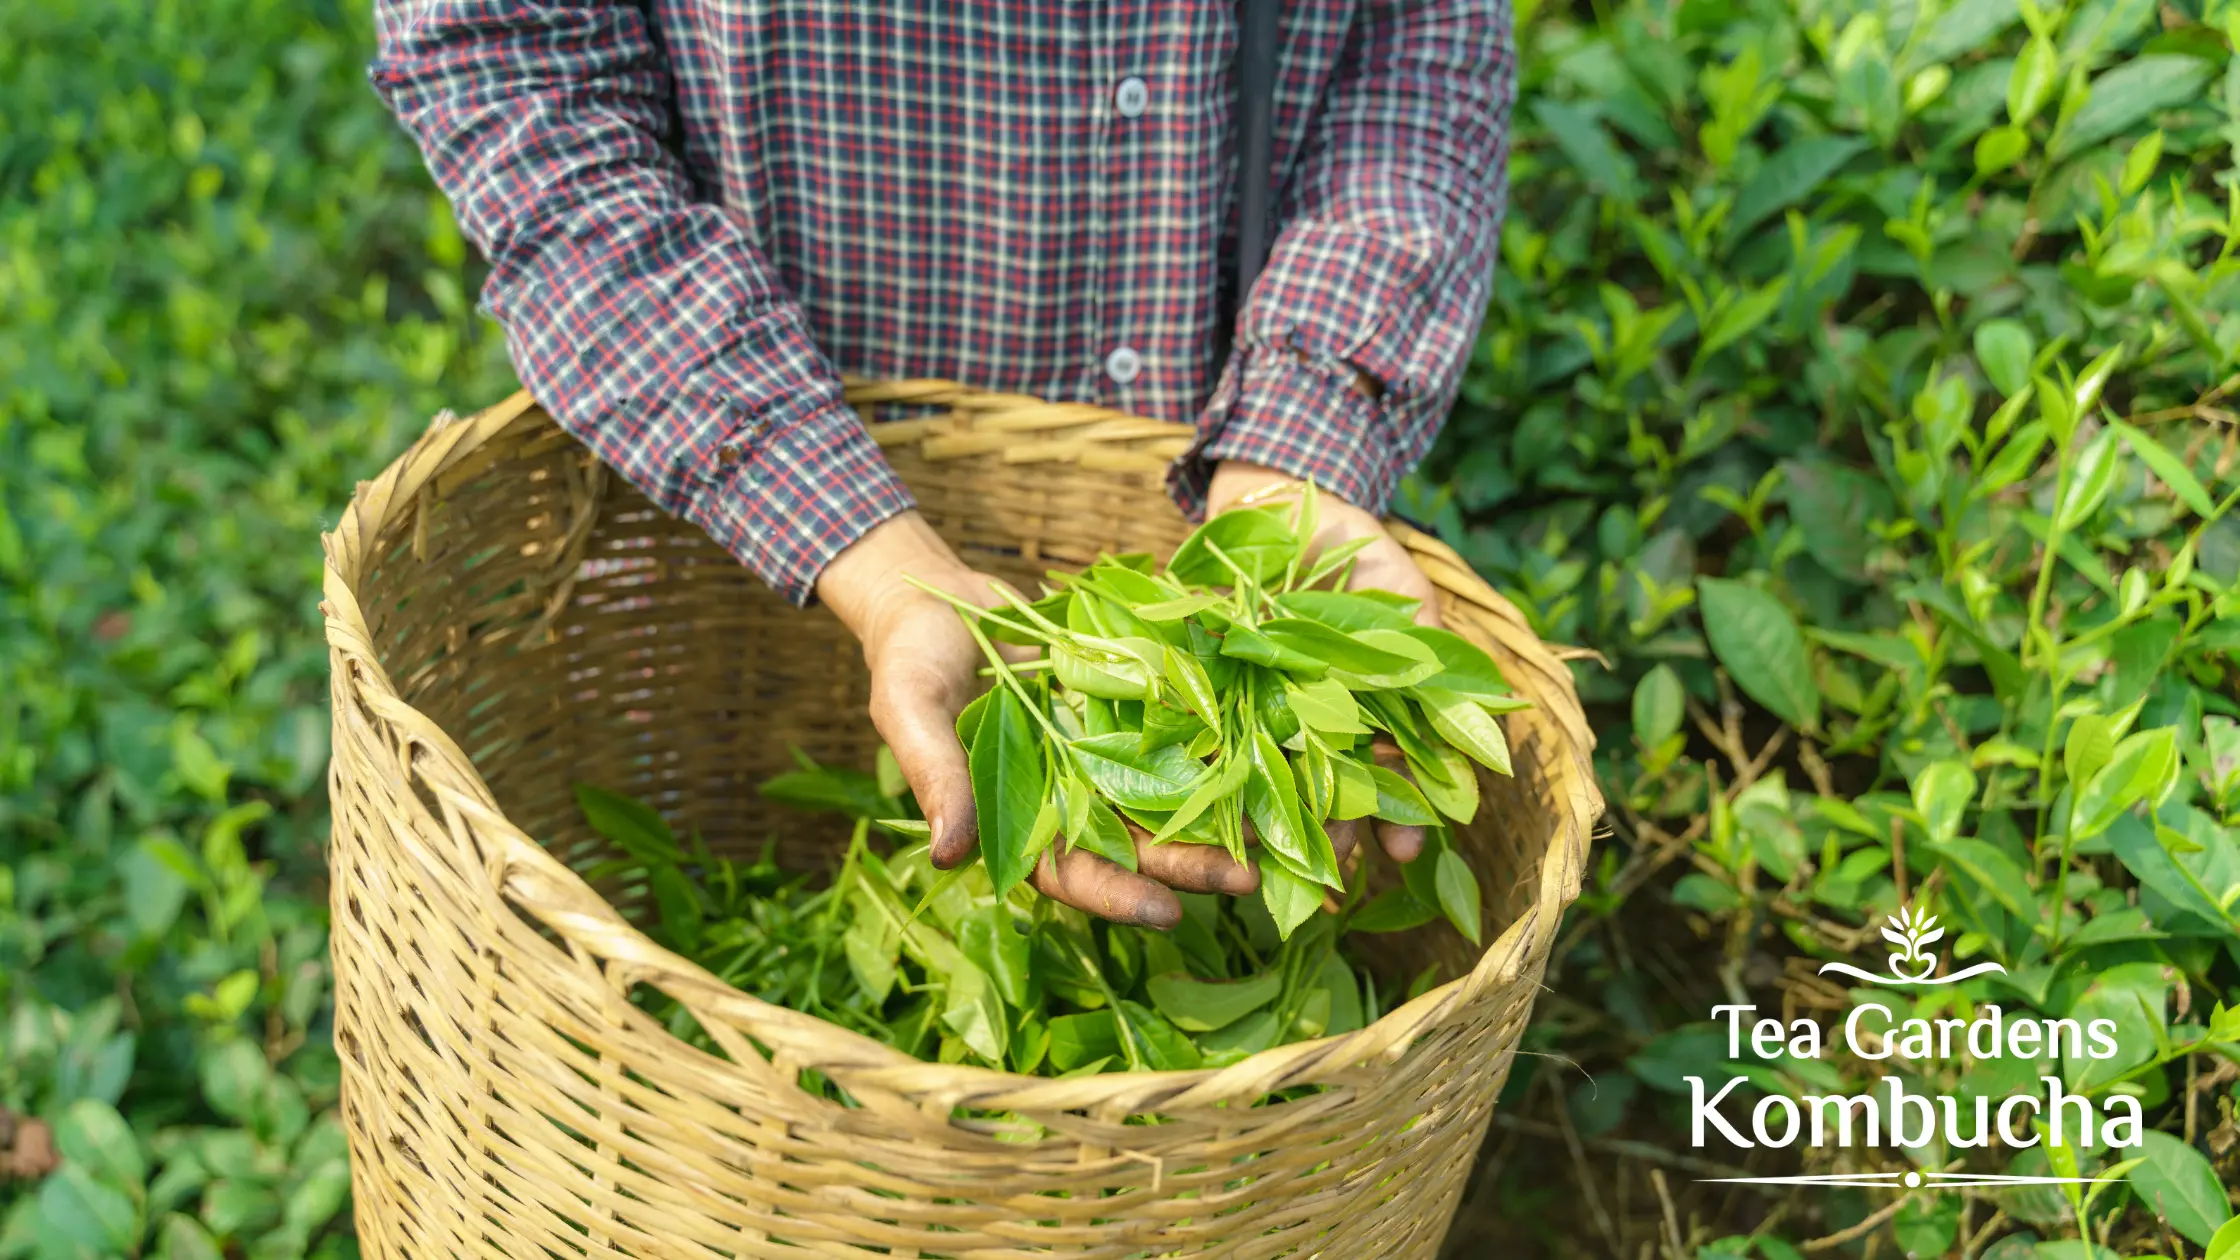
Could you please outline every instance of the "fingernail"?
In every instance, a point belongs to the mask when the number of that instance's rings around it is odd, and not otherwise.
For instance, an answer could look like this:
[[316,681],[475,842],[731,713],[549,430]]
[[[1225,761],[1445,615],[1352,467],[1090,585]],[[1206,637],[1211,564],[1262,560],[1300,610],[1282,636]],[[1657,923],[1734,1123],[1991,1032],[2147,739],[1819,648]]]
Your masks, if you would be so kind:
[[1177,926],[1183,914],[1179,899],[1169,898],[1150,900],[1138,906],[1136,918],[1140,926],[1166,932]]

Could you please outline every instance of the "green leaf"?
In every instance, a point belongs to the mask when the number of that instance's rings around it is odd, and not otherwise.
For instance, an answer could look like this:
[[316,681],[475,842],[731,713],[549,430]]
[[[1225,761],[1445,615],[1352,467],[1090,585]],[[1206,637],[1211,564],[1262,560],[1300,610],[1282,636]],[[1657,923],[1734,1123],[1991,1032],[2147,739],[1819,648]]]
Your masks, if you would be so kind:
[[1347,931],[1369,933],[1389,933],[1409,930],[1429,922],[1440,913],[1439,908],[1422,902],[1407,887],[1397,887],[1386,890],[1354,912],[1346,924]]
[[223,1251],[205,1228],[192,1218],[175,1212],[165,1217],[154,1260],[223,1260]]
[[1000,1064],[1008,1045],[1009,1025],[1001,999],[992,980],[976,965],[961,957],[943,979],[945,987],[941,1024],[990,1065]]
[[[1378,782],[1372,767],[1349,756],[1340,755],[1331,759],[1335,778],[1332,809],[1329,817],[1334,820],[1349,820],[1369,817],[1377,813],[1381,805]],[[1426,815],[1430,812],[1427,804],[1422,804],[1418,793],[1417,800]]]
[[1916,776],[1911,788],[1915,809],[1923,816],[1929,839],[1934,843],[1951,840],[1957,835],[1967,807],[1973,800],[1977,789],[1977,778],[1966,764],[1951,760],[1940,760],[1929,765]]
[[998,902],[975,907],[958,925],[957,944],[967,958],[993,981],[998,994],[1005,1003],[1020,1009],[1028,1008],[1031,989],[1031,941],[1015,927],[1011,912]]
[[1305,726],[1321,734],[1353,736],[1369,733],[1369,728],[1362,720],[1359,706],[1348,689],[1336,680],[1326,678],[1306,683],[1285,681],[1283,694],[1291,710]]
[[1711,316],[1698,349],[1698,359],[1704,359],[1752,332],[1776,311],[1787,294],[1789,278],[1784,276],[1749,292]]
[[996,689],[970,753],[969,762],[982,858],[999,897],[1026,877],[1032,866],[1031,839],[1042,805],[1045,780],[1040,744],[1026,706],[1008,686]]
[[44,1230],[52,1232],[54,1243],[74,1244],[86,1250],[75,1251],[62,1247],[46,1254],[62,1256],[90,1255],[97,1256],[124,1255],[139,1241],[141,1224],[138,1207],[126,1192],[97,1180],[89,1170],[66,1163],[39,1185],[37,1201]]
[[1190,710],[1208,722],[1216,720],[1220,712],[1218,696],[1202,663],[1192,654],[1167,644],[1163,651],[1164,677],[1188,703]]
[[1050,1020],[1048,1057],[1052,1065],[1062,1072],[1075,1070],[1098,1060],[1116,1056],[1121,1053],[1114,1013],[1108,1009],[1088,1013],[1059,1016]]
[[1532,112],[1591,191],[1628,204],[1638,201],[1638,180],[1634,162],[1610,140],[1592,113],[1548,96],[1533,99]]
[[1124,731],[1074,740],[1068,747],[1079,770],[1111,803],[1133,810],[1173,810],[1184,804],[1208,770],[1205,764],[1190,757],[1182,748],[1167,746],[1148,754],[1141,752],[1139,737]]
[[2029,122],[2039,111],[2050,97],[2060,71],[2059,56],[2051,41],[2040,35],[2029,40],[2018,57],[2010,74],[2006,96],[2008,112],[2012,124],[2018,127]]
[[2036,924],[2040,918],[2036,897],[2021,869],[2003,850],[1983,841],[1971,839],[1953,839],[1933,845],[1937,854],[1964,872],[2011,914],[2027,924]]
[[2023,158],[2030,149],[2030,135],[2023,127],[2011,124],[1988,130],[1977,138],[1973,151],[1974,170],[1981,177],[1989,177],[2007,169]]
[[1988,379],[2002,395],[2010,397],[2031,387],[2030,371],[2036,349],[2033,337],[2022,324],[2009,319],[1991,319],[1978,326],[1973,337],[1975,354]]
[[1415,626],[1412,615],[1416,601],[1410,600],[1397,604],[1362,592],[1315,590],[1296,590],[1274,596],[1276,605],[1295,618],[1308,619],[1344,632],[1381,628],[1405,631]]
[[1237,624],[1231,626],[1222,637],[1219,650],[1221,656],[1265,666],[1296,676],[1314,679],[1322,678],[1329,668],[1319,659],[1281,645],[1247,626]]
[[138,1140],[114,1107],[95,1099],[80,1098],[69,1106],[54,1129],[55,1145],[65,1160],[84,1169],[106,1184],[137,1194],[149,1171]]
[[[1087,807],[1088,826],[1079,832],[1068,832],[1070,843],[1132,871],[1139,870],[1139,856],[1133,836],[1116,812],[1102,800],[1091,799]],[[1177,833],[1183,827],[1174,827]]]
[[1304,877],[1337,888],[1343,888],[1331,843],[1322,828],[1302,816],[1295,779],[1282,753],[1265,731],[1255,727],[1247,744],[1251,772],[1244,791],[1246,811],[1265,848]]
[[1653,747],[1679,732],[1685,713],[1685,695],[1677,674],[1668,665],[1660,663],[1647,672],[1636,686],[1632,700],[1632,717],[1635,736],[1644,748]]
[[1472,759],[1499,774],[1512,774],[1510,750],[1503,731],[1497,720],[1472,698],[1419,686],[1413,690],[1434,730],[1454,747]]
[[2199,516],[2205,519],[2215,516],[2215,506],[2208,492],[2179,456],[2147,434],[2118,420],[2108,426],[2123,438],[2162,482]]
[[[1361,637],[1302,618],[1276,618],[1261,624],[1258,630],[1278,645],[1321,662],[1331,668],[1362,676],[1381,676],[1403,673],[1424,662],[1430,653],[1420,650],[1406,655],[1372,646]],[[1403,637],[1402,641],[1414,646],[1416,641]]]
[[1450,922],[1473,944],[1481,944],[1481,892],[1476,876],[1462,856],[1451,848],[1445,848],[1438,855],[1435,876],[1435,884],[1441,908]]
[[2207,1247],[2221,1229],[2234,1219],[2223,1185],[2207,1157],[2178,1137],[2156,1130],[2143,1132],[2142,1162],[2131,1171],[2129,1179],[2133,1191],[2147,1208],[2183,1237]]
[[654,896],[663,940],[673,948],[689,955],[699,951],[704,924],[704,915],[698,891],[691,880],[673,863],[661,863],[648,870],[649,885]]
[[2240,1260],[2240,1219],[2235,1219],[2220,1227],[2207,1244],[2203,1260]]
[[1786,145],[1769,156],[1737,196],[1730,218],[1732,236],[1738,240],[1766,219],[1799,202],[1854,157],[1870,146],[1861,138],[1829,136],[1799,140]]
[[1220,558],[1224,555],[1256,583],[1265,583],[1281,576],[1297,555],[1299,545],[1283,512],[1266,507],[1230,510],[1208,520],[1179,545],[1166,569],[1169,576],[1182,581],[1226,588],[1236,580],[1233,571]]
[[1883,481],[1823,458],[1784,461],[1780,466],[1789,513],[1800,532],[1808,554],[1833,573],[1860,583],[1870,579],[1869,564],[1878,545],[1872,525],[1898,516],[1892,495]]
[[1282,938],[1286,939],[1321,907],[1325,894],[1323,885],[1293,871],[1280,861],[1263,861],[1260,865],[1263,901]]
[[1422,680],[1423,685],[1486,699],[1511,697],[1512,691],[1499,667],[1481,647],[1451,631],[1434,627],[1410,626],[1404,634],[1431,649],[1440,667],[1438,672]]
[[1438,817],[1417,786],[1399,774],[1379,764],[1369,764],[1365,768],[1374,786],[1377,798],[1374,816],[1383,821],[1410,826],[1427,826],[1437,824]]
[[1147,983],[1147,990],[1158,1011],[1179,1028],[1190,1032],[1206,1032],[1223,1028],[1267,1005],[1281,993],[1283,981],[1280,971],[1266,971],[1239,981],[1203,981],[1179,972],[1153,976]]
[[2073,844],[2102,834],[2119,818],[2141,803],[2158,804],[2174,784],[2180,767],[2176,729],[2165,727],[2133,734],[2116,746],[2107,764],[2096,771],[2076,794],[2071,813],[2070,839]]
[[675,862],[681,855],[674,834],[660,815],[649,806],[633,798],[585,784],[576,784],[574,793],[583,816],[593,830],[639,860],[650,863]]
[[1708,639],[1715,654],[1742,691],[1791,724],[1808,729],[1818,727],[1821,695],[1811,676],[1803,636],[1792,614],[1772,596],[1737,581],[1708,577],[1698,579],[1702,614]]
[[2090,518],[2106,498],[2115,482],[2121,463],[2115,451],[2115,433],[2104,429],[2080,454],[2056,507],[2055,521],[2058,528],[2071,531]]
[[1134,1001],[1122,1000],[1121,1009],[1126,1021],[1126,1032],[1134,1037],[1150,1071],[1189,1071],[1202,1067],[1202,1059],[1196,1044],[1156,1012]]
[[2056,161],[2085,150],[2144,121],[2158,112],[2199,102],[2216,68],[2212,63],[2191,56],[2175,54],[2145,54],[2131,58],[2092,81],[2090,97],[2076,113],[2069,126],[2055,138],[2049,152]]

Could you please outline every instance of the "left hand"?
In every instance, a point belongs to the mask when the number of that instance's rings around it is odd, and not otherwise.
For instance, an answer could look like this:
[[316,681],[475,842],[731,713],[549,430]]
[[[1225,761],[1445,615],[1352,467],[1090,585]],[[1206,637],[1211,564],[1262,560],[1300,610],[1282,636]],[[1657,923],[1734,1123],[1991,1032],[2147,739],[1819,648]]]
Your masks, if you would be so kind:
[[[1426,627],[1443,628],[1434,585],[1404,547],[1386,531],[1378,517],[1325,491],[1318,495],[1318,532],[1308,545],[1310,556],[1326,548],[1358,538],[1374,539],[1355,559],[1348,584],[1349,588],[1385,590],[1419,600],[1413,619]],[[1299,479],[1265,466],[1225,460],[1216,467],[1208,492],[1208,516],[1233,508],[1287,499],[1297,493]],[[1422,851],[1425,828],[1377,822],[1374,829],[1385,853],[1396,861],[1410,861]],[[1356,825],[1335,822],[1327,827],[1340,861],[1347,860],[1355,843]],[[1405,775],[1405,766],[1396,747],[1380,738],[1375,749],[1380,763]]]

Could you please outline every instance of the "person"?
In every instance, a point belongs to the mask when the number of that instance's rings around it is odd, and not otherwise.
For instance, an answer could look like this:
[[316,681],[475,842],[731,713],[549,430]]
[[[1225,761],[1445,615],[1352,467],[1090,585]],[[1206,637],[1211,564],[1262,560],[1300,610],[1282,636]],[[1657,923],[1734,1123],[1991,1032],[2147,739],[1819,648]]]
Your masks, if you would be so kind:
[[[1425,452],[1452,401],[1487,302],[1504,202],[1514,60],[1508,0],[1288,0],[1273,110],[1276,219],[1266,264],[1240,303],[1224,289],[1223,265],[1237,233],[1231,0],[378,0],[373,86],[417,143],[467,235],[490,260],[483,305],[503,326],[520,379],[552,415],[664,509],[693,521],[790,600],[823,602],[860,640],[871,674],[871,714],[930,822],[937,865],[964,862],[977,840],[967,766],[952,725],[982,662],[957,613],[908,578],[990,605],[993,579],[968,567],[929,526],[841,396],[840,375],[952,380],[1194,422],[1201,436],[1169,476],[1173,495],[1194,516],[1312,480],[1326,493],[1320,544],[1369,536],[1354,582],[1420,597],[1426,621],[1437,620],[1431,584],[1378,523],[1397,482]],[[1166,928],[1182,913],[1173,889],[1249,893],[1258,876],[1210,845],[1143,846],[1140,873],[1055,845],[1032,876],[1042,893],[1113,920]],[[1382,828],[1379,841],[1402,860],[1421,848],[1421,830]]]

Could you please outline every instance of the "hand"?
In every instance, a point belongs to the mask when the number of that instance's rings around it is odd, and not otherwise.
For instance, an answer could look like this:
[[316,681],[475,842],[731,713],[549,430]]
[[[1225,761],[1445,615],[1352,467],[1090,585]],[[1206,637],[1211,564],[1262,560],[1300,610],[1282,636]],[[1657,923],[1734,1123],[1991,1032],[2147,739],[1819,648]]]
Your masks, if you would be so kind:
[[[977,674],[986,659],[953,606],[911,584],[912,578],[986,608],[1002,607],[997,580],[967,566],[914,510],[884,521],[836,557],[817,580],[817,595],[861,641],[872,679],[870,717],[892,752],[930,826],[933,865],[946,870],[966,862],[978,840],[968,762],[955,730],[956,714],[982,689]],[[1055,841],[1038,863],[1030,881],[1042,894],[1103,918],[1165,930],[1180,921],[1182,906],[1171,889],[1242,894],[1257,889],[1257,874],[1216,848],[1194,845],[1150,845],[1148,836],[1135,830],[1141,874]]]
[[[1348,584],[1350,588],[1385,590],[1420,601],[1413,618],[1423,626],[1441,628],[1436,587],[1375,516],[1324,491],[1317,496],[1318,532],[1308,546],[1311,553],[1361,537],[1374,540],[1356,556]],[[1208,492],[1208,514],[1296,496],[1301,483],[1296,478],[1264,466],[1226,460],[1215,469]],[[1373,827],[1382,848],[1394,861],[1410,861],[1420,854],[1425,840],[1425,828],[1380,822]],[[1327,823],[1334,851],[1341,862],[1348,862],[1357,843],[1356,821]],[[1372,743],[1378,763],[1412,780],[1398,747],[1382,736]]]

